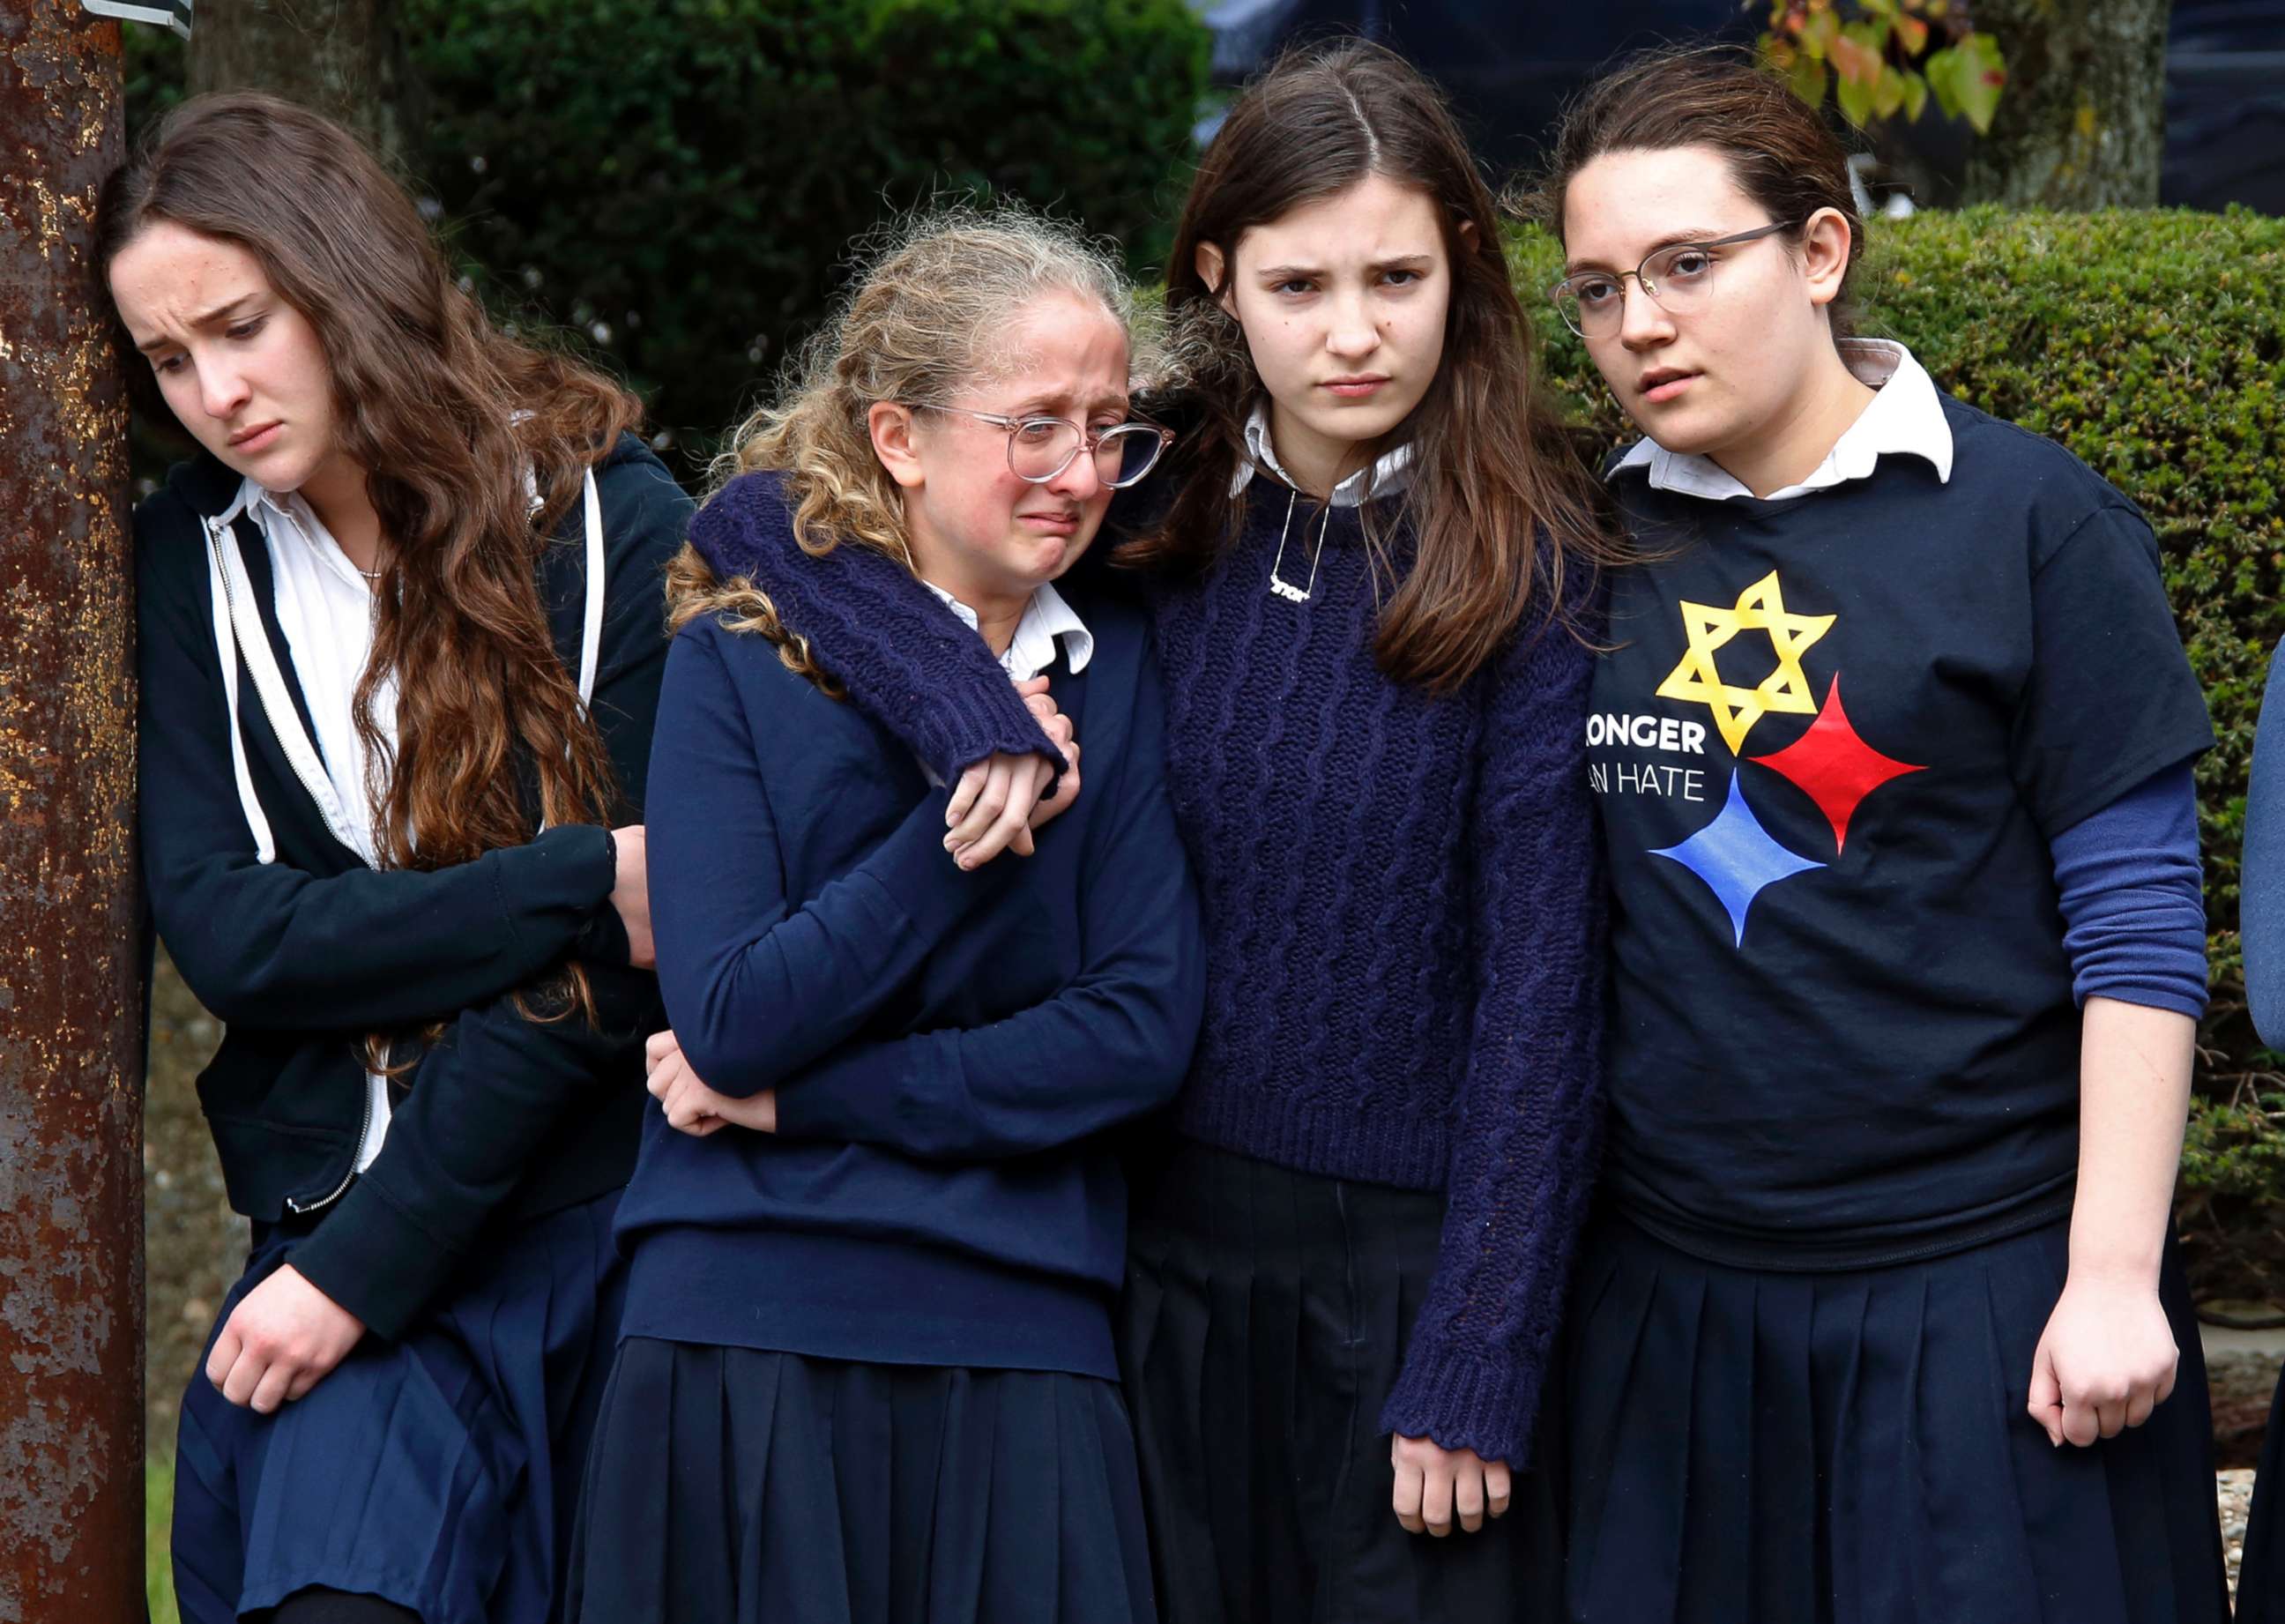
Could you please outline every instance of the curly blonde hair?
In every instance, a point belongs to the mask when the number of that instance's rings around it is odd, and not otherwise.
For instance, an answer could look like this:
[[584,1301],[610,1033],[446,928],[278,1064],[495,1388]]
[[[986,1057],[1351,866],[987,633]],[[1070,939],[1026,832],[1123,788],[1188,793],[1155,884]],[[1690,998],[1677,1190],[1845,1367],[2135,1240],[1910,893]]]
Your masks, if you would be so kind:
[[[893,222],[860,247],[860,273],[834,318],[801,349],[781,398],[751,414],[711,467],[710,495],[742,474],[780,470],[794,505],[793,532],[804,552],[820,558],[844,541],[872,547],[912,567],[902,494],[872,449],[868,412],[876,403],[940,403],[978,381],[1019,370],[1028,358],[1004,348],[1004,336],[1027,305],[1046,294],[1068,293],[1102,306],[1127,333],[1131,373],[1141,371],[1140,311],[1116,252],[1073,226],[1013,206],[942,208]],[[677,629],[698,615],[715,614],[729,630],[756,632],[775,644],[786,666],[833,692],[802,638],[786,629],[772,600],[746,577],[719,581],[695,550],[687,546],[669,569],[669,623]]]

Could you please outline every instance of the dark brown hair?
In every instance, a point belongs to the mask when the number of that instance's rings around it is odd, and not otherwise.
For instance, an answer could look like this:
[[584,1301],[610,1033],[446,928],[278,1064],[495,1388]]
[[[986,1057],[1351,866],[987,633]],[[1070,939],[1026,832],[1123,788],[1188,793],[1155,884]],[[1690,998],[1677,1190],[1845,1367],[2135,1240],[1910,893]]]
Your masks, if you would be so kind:
[[[1177,464],[1178,489],[1165,520],[1121,552],[1127,562],[1204,569],[1236,538],[1245,506],[1228,494],[1242,457],[1245,417],[1263,391],[1237,322],[1222,309],[1245,233],[1377,176],[1422,191],[1436,204],[1454,279],[1441,365],[1419,406],[1386,439],[1413,445],[1412,481],[1402,500],[1417,534],[1417,555],[1382,609],[1374,652],[1388,675],[1441,691],[1459,686],[1488,660],[1543,591],[1547,620],[1581,597],[1576,575],[1615,556],[1599,522],[1592,482],[1534,386],[1533,336],[1507,272],[1496,205],[1457,122],[1437,90],[1402,59],[1379,46],[1352,41],[1290,51],[1238,97],[1198,166],[1175,232],[1167,273],[1167,309],[1180,387],[1203,424]],[[1221,249],[1221,282],[1209,286],[1195,263],[1202,243]],[[1378,550],[1382,542],[1368,504],[1367,537]]]
[[1834,338],[1849,337],[1856,325],[1848,281],[1862,252],[1865,234],[1850,182],[1847,150],[1826,118],[1746,53],[1731,47],[1659,48],[1635,55],[1586,88],[1565,108],[1537,205],[1545,223],[1560,241],[1567,186],[1589,164],[1606,153],[1704,145],[1724,154],[1738,188],[1778,221],[1796,228],[1782,238],[1797,253],[1803,224],[1821,208],[1840,211],[1849,224],[1851,248],[1841,294],[1826,309]]
[[377,685],[391,671],[398,680],[397,752],[383,781],[370,786],[382,866],[436,869],[529,840],[535,831],[517,785],[534,775],[549,823],[607,821],[615,792],[610,760],[553,642],[534,571],[554,524],[579,499],[584,471],[640,417],[639,403],[600,373],[499,333],[457,281],[410,197],[350,134],[319,115],[270,96],[234,92],[192,99],[162,119],[103,192],[97,256],[102,271],[148,225],[164,221],[250,252],[279,296],[310,323],[327,355],[341,451],[361,468],[390,549],[378,589],[373,653],[355,694],[355,721],[375,762],[389,760],[369,709]]

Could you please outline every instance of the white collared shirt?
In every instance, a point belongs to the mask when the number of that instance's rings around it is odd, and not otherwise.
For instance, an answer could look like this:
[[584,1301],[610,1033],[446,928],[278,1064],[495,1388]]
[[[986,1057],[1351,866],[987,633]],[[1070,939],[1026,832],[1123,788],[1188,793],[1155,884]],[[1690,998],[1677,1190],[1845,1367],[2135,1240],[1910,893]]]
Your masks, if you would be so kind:
[[[999,655],[1000,663],[1014,681],[1030,680],[1054,664],[1058,655],[1057,639],[1063,638],[1071,671],[1075,674],[1084,670],[1093,655],[1093,636],[1080,618],[1049,583],[1037,587],[1019,620],[1008,648]],[[981,631],[976,612],[934,583],[921,583],[972,630]]]
[[[1917,455],[1931,464],[1942,482],[1949,482],[1954,444],[1939,394],[1927,373],[1902,343],[1881,340],[1842,340],[1839,349],[1853,376],[1877,392],[1855,423],[1840,436],[1820,465],[1801,482],[1771,493],[1764,500],[1787,499],[1872,475],[1881,455]],[[1671,452],[1646,436],[1636,443],[1609,471],[1646,467],[1651,488],[1718,501],[1754,496],[1751,490],[1708,456]]]
[[[1330,507],[1360,507],[1365,500],[1399,494],[1409,482],[1409,469],[1414,454],[1412,446],[1406,443],[1382,454],[1369,469],[1362,469],[1339,482],[1328,496]],[[1302,487],[1278,462],[1270,431],[1270,414],[1267,400],[1257,401],[1243,429],[1247,458],[1240,462],[1229,493],[1234,498],[1245,490],[1260,467],[1298,490]]]
[[[369,865],[377,859],[377,842],[366,785],[368,754],[354,719],[354,695],[371,656],[376,607],[371,585],[299,492],[273,492],[248,479],[242,491],[245,508],[264,537],[273,580],[273,605],[316,735],[317,745],[346,831]],[[368,1070],[366,1123],[352,1165],[360,1173],[371,1165],[384,1143],[392,1113],[385,1077]],[[393,753],[397,734],[397,680],[392,672],[376,685],[370,708],[374,727]]]

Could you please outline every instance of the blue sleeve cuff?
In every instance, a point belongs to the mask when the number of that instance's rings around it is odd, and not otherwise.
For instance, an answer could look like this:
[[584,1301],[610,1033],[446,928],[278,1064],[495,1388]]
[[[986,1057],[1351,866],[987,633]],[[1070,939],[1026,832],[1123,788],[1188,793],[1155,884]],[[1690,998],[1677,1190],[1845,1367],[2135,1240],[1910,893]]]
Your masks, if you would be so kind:
[[2053,838],[2054,871],[2077,1002],[2099,995],[2199,1017],[2207,1003],[2205,932],[2194,779],[2185,762],[2154,775]]

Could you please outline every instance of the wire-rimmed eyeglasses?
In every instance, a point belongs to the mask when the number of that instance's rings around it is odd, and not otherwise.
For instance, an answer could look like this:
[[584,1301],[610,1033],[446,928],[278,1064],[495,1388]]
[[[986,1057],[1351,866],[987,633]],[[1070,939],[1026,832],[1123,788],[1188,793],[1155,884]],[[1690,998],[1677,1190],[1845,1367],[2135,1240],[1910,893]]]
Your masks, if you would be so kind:
[[1633,272],[1583,271],[1563,279],[1549,289],[1549,296],[1571,330],[1582,337],[1603,338],[1617,331],[1623,318],[1625,277],[1632,275],[1644,293],[1668,312],[1682,315],[1702,306],[1710,292],[1714,268],[1718,261],[1708,250],[1749,243],[1791,228],[1794,222],[1780,222],[1715,239],[1673,244],[1648,254]]
[[1085,449],[1091,450],[1098,479],[1110,489],[1123,489],[1143,479],[1176,435],[1173,430],[1142,421],[1128,421],[1096,428],[1085,428],[1069,420],[1048,414],[1007,415],[933,403],[917,403],[916,408],[965,415],[1007,430],[1007,456],[1010,470],[1025,482],[1042,485],[1057,478]]

